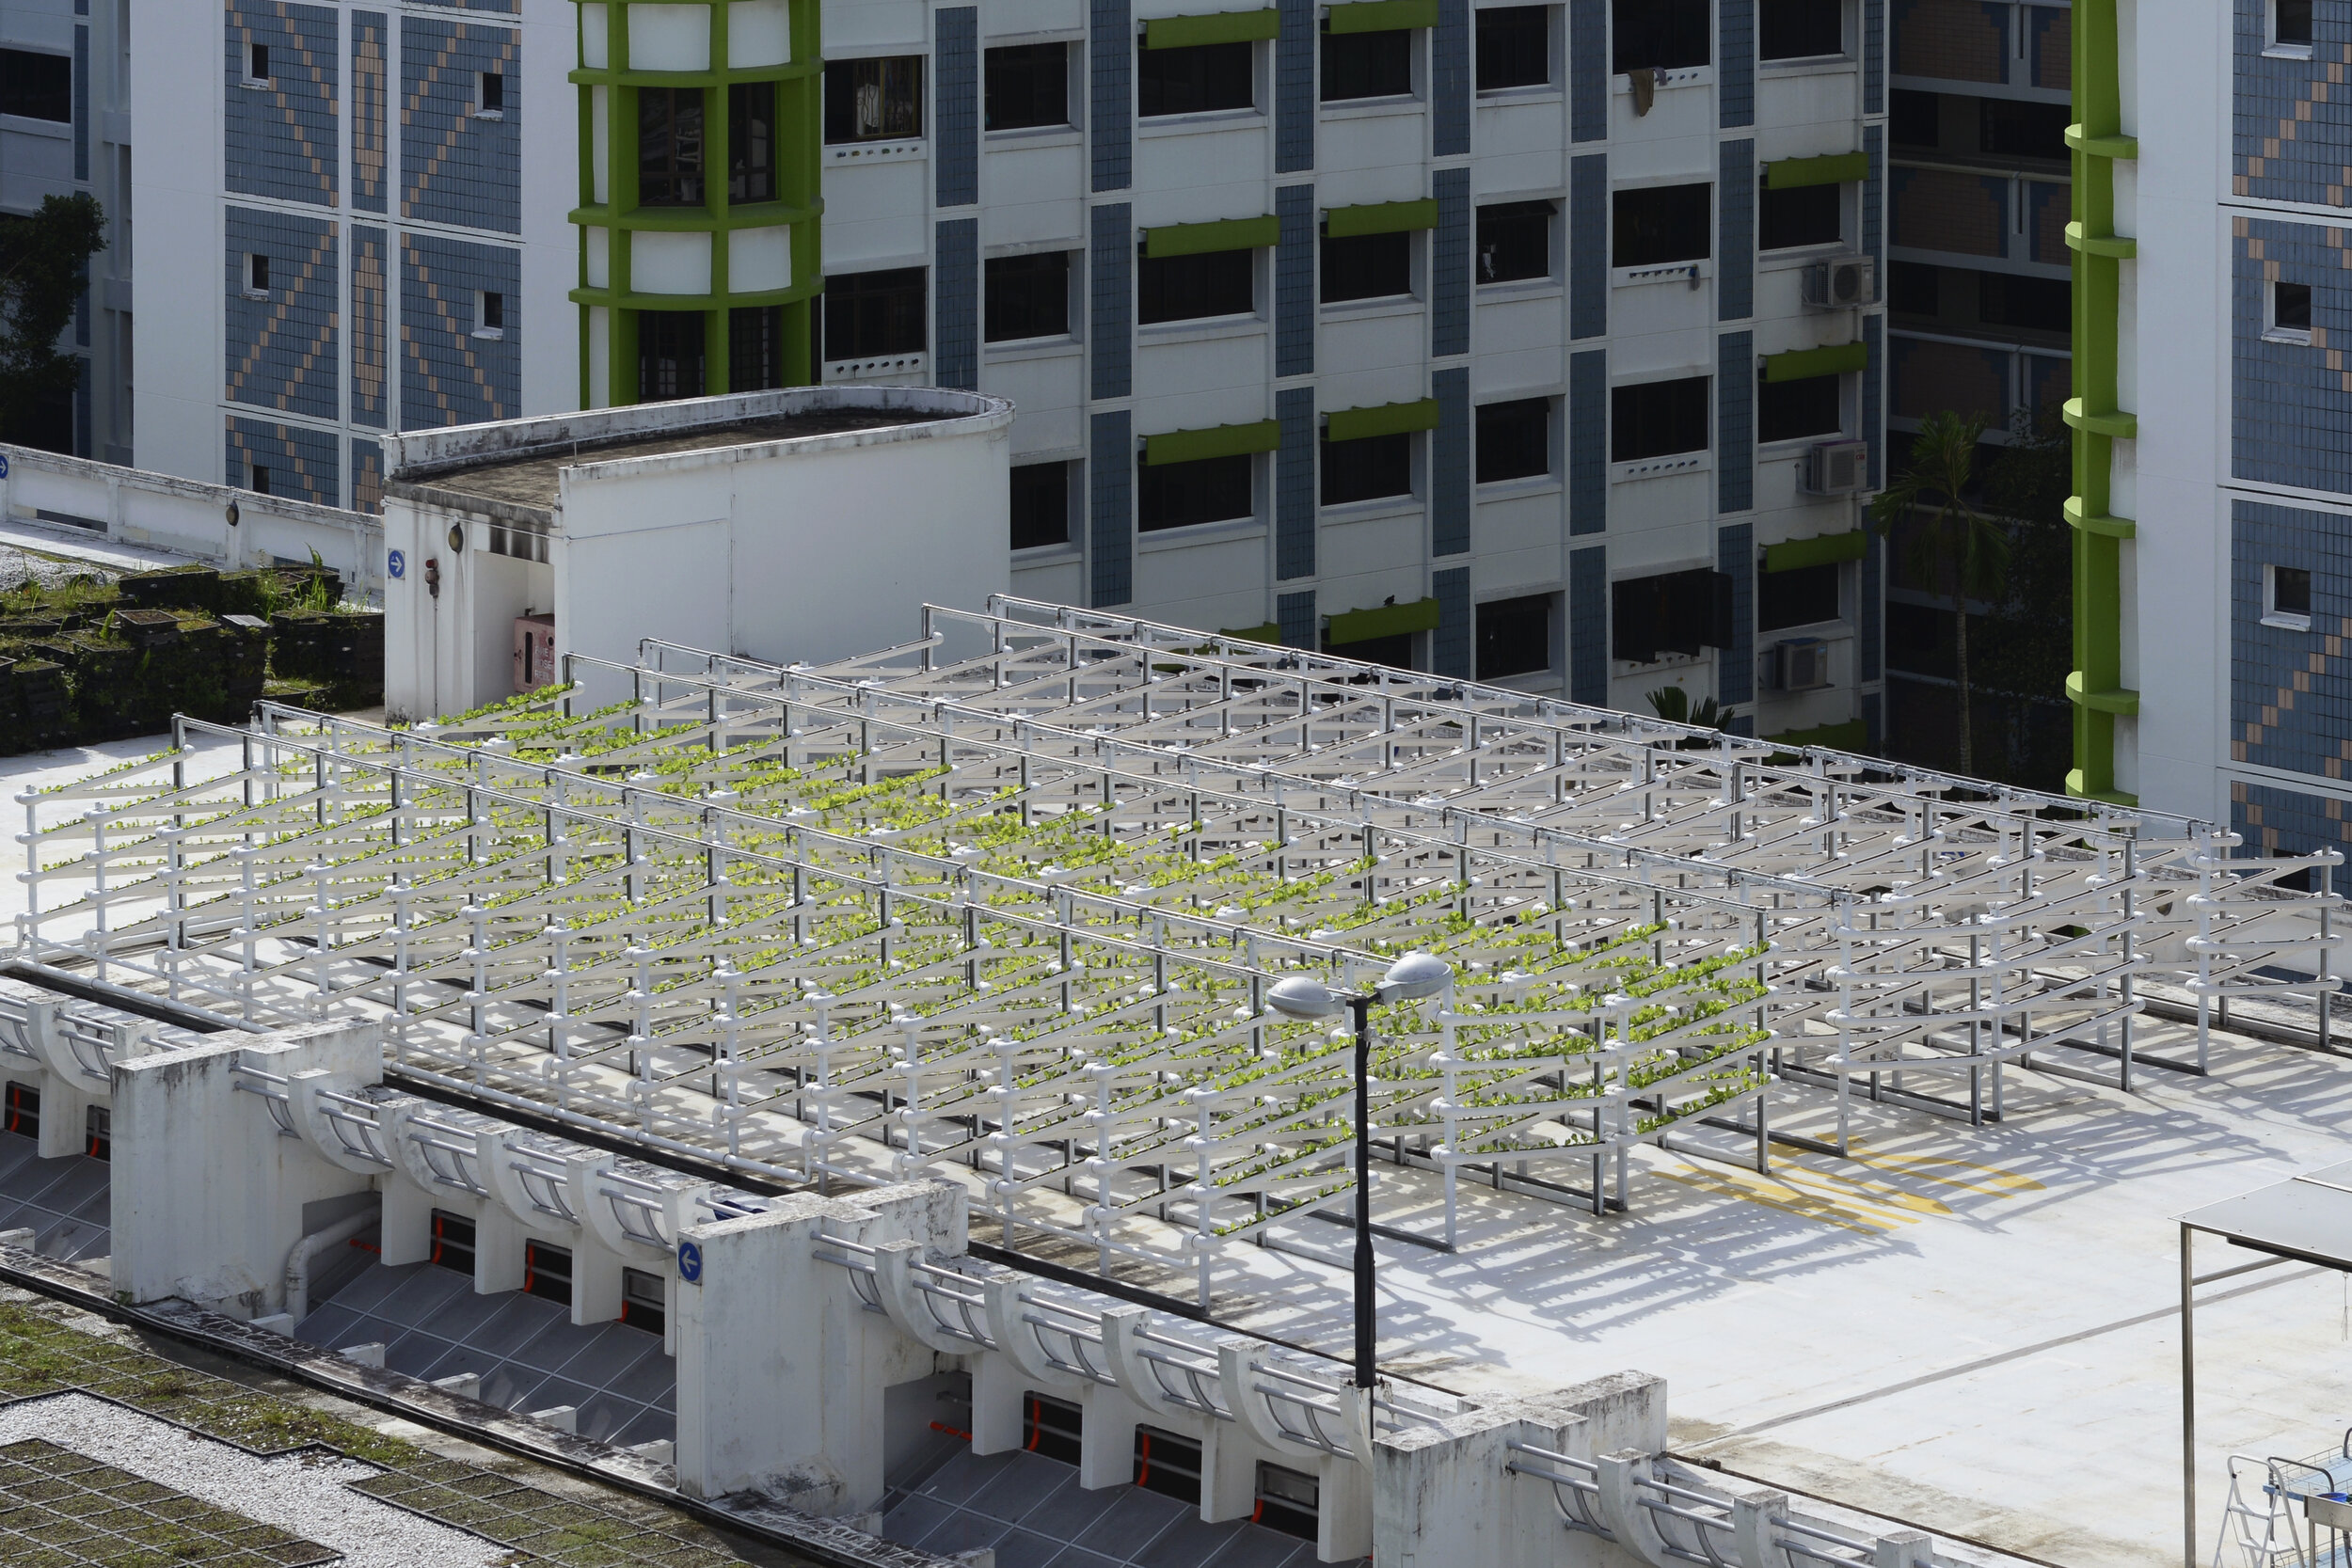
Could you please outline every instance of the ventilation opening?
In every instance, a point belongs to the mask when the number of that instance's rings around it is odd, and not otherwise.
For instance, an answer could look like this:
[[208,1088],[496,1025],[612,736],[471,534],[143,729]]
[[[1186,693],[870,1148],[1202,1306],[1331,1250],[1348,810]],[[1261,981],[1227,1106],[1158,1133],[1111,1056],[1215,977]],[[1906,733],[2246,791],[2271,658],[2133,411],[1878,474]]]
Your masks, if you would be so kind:
[[527,1242],[525,1248],[525,1276],[522,1289],[525,1292],[568,1306],[572,1300],[572,1253],[567,1249],[537,1242]]
[[40,1096],[39,1087],[10,1081],[6,1086],[4,1112],[0,1110],[0,1130],[37,1139],[40,1133]]
[[1025,1394],[1024,1449],[1063,1463],[1076,1465],[1080,1458],[1083,1412],[1077,1404],[1034,1392]]
[[86,1152],[88,1157],[103,1161],[110,1160],[111,1142],[110,1132],[110,1108],[103,1106],[92,1105],[87,1108],[85,1132]]
[[658,1336],[664,1334],[666,1324],[666,1310],[662,1279],[657,1275],[624,1267],[621,1323]]
[[1159,1429],[1139,1425],[1135,1432],[1136,1485],[1197,1506],[1201,1498],[1202,1446],[1195,1440]]
[[475,1273],[476,1227],[473,1220],[436,1209],[431,1215],[433,1247],[427,1261],[471,1275]]
[[1277,1531],[1312,1542],[1318,1538],[1319,1483],[1315,1477],[1263,1462],[1257,1465],[1256,1506],[1252,1514],[1253,1521]]

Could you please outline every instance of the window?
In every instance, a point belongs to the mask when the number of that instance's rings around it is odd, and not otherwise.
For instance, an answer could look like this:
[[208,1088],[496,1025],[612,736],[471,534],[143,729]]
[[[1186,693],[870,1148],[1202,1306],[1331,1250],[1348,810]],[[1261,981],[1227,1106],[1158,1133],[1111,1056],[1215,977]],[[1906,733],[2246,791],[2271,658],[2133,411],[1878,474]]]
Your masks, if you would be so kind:
[[1840,567],[1833,562],[1784,571],[1758,573],[1756,610],[1758,631],[1775,631],[1840,619]]
[[728,379],[730,392],[780,388],[787,384],[784,362],[781,306],[731,308],[728,322],[729,342]]
[[1552,469],[1550,447],[1550,399],[1534,398],[1481,404],[1475,411],[1476,483],[1486,483],[1551,475]]
[[265,496],[272,495],[272,477],[270,468],[258,461],[249,460],[249,474],[248,488],[255,494]]
[[1711,62],[1710,33],[1712,23],[1710,0],[1612,0],[1613,72],[1623,74],[1637,69],[1672,70],[1704,66]]
[[504,336],[504,301],[502,293],[492,291],[477,291],[475,296],[475,314],[476,324],[472,336],[478,339],[498,340]]
[[1551,668],[1551,614],[1553,595],[1540,594],[1479,604],[1475,614],[1476,678],[1483,681],[1546,672]]
[[1483,91],[1549,85],[1550,76],[1549,8],[1546,5],[1482,8],[1476,11],[1476,87]]
[[1707,645],[1728,646],[1730,640],[1730,580],[1729,576],[1702,568],[1616,581],[1612,588],[1611,657],[1635,662],[1652,662],[1667,654],[1698,655]]
[[1321,444],[1320,501],[1327,506],[1411,495],[1412,435],[1401,433],[1333,442],[1326,438]]
[[1322,240],[1320,247],[1320,284],[1322,303],[1327,304],[1411,294],[1412,233],[1402,231]]
[[1064,249],[987,260],[985,266],[985,340],[990,342],[1067,336],[1071,330],[1069,309],[1072,253]]
[[[12,49],[0,49],[0,114],[61,122],[72,121],[71,62],[69,56]],[[266,69],[266,48],[260,50]]]
[[1766,61],[1841,55],[1844,51],[1843,18],[1845,0],[1761,0],[1757,21],[1759,57]]
[[1152,531],[1208,523],[1248,518],[1254,515],[1252,455],[1247,453],[1178,463],[1139,466],[1138,490],[1138,531]]
[[1143,119],[1215,111],[1246,110],[1254,107],[1254,45],[1248,42],[1230,42],[1181,48],[1139,50],[1136,55],[1136,73],[1138,113]]
[[2265,570],[2265,625],[2296,630],[2309,630],[2311,623],[2311,574],[2309,569],[2269,564]]
[[1202,1449],[1199,1441],[1153,1427],[1139,1425],[1134,1431],[1136,1472],[1133,1484],[1197,1506],[1201,1493]]
[[705,203],[704,174],[705,145],[704,95],[701,88],[643,87],[638,90],[639,156],[639,202],[644,206],[698,206]]
[[828,61],[825,67],[824,102],[824,141],[829,144],[916,137],[923,134],[922,99],[923,62],[921,56],[888,56]]
[[1613,196],[1613,265],[1619,267],[1646,267],[1708,258],[1711,253],[1711,185],[1701,183],[1619,190]]
[[1770,250],[1835,244],[1841,241],[1845,186],[1836,182],[1786,189],[1766,189],[1759,191],[1758,250]]
[[1021,466],[1010,469],[1010,546],[1014,551],[1069,545],[1072,463],[1057,462]]
[[1400,28],[1369,32],[1323,35],[1321,41],[1321,99],[1326,103],[1410,95],[1413,32]]
[[1612,462],[1636,461],[1672,453],[1703,451],[1708,446],[1708,377],[1699,377],[1621,386],[1612,391]]
[[1375,637],[1343,643],[1334,642],[1327,626],[1321,639],[1322,651],[1358,661],[1383,665],[1401,670],[1412,670],[1416,634],[1409,632]]
[[2273,0],[2273,41],[2280,46],[2309,48],[2313,42],[2312,0]]
[[739,204],[766,202],[777,199],[775,166],[775,84],[766,82],[733,84],[728,90],[728,201]]
[[504,106],[503,74],[497,71],[485,71],[479,73],[476,116],[485,119],[501,119]]
[[1888,128],[1890,139],[1896,146],[1932,149],[1940,145],[1941,99],[1933,92],[1899,88],[1890,92]]
[[246,260],[245,293],[249,299],[267,299],[270,294],[270,267],[267,253],[247,253]]
[[644,311],[637,313],[639,380],[639,402],[650,402],[699,397],[705,394],[706,331],[703,314],[695,311]]
[[835,361],[923,352],[927,342],[926,269],[917,267],[831,276],[827,278],[822,302],[823,357]]
[[246,55],[246,83],[250,86],[266,87],[273,81],[269,46],[257,42],[248,43]]
[[6,1085],[4,1101],[0,1101],[0,1131],[29,1138],[39,1138],[40,1112],[40,1091],[36,1085],[11,1081]]
[[2270,319],[2266,335],[2280,340],[2307,343],[2311,341],[2312,313],[2312,288],[2306,284],[2278,280],[2270,285]]
[[469,1275],[475,1272],[476,1228],[474,1220],[435,1208],[430,1213],[431,1250],[427,1260],[429,1264],[446,1267]]
[[2063,160],[2070,156],[2063,135],[2073,111],[2067,103],[2040,103],[1988,98],[1979,100],[1979,150],[1996,155]]
[[1941,308],[1941,269],[1929,263],[1892,261],[1888,271],[1888,307],[1896,312],[1931,316],[1939,315]]
[[1551,200],[1490,204],[1477,209],[1477,282],[1484,284],[1552,277],[1551,237],[1557,207]]
[[1834,373],[1790,380],[1759,382],[1756,406],[1757,442],[1766,443],[1803,438],[1836,436],[1842,428],[1841,402],[1842,375]]
[[660,1275],[626,1267],[622,1270],[623,1289],[620,1321],[623,1324],[659,1336],[664,1333],[666,1325],[666,1307],[663,1278]]
[[1138,323],[1145,325],[1250,313],[1255,310],[1255,253],[1248,249],[1141,260],[1138,268]]
[[1023,1449],[1074,1466],[1079,1461],[1083,1426],[1083,1408],[1075,1403],[1031,1391],[1024,1395]]
[[1979,318],[1987,325],[2064,333],[2072,330],[2072,293],[2069,280],[2030,277],[1992,272],[1979,272]]
[[102,1161],[110,1161],[111,1142],[111,1117],[109,1106],[92,1104],[87,1107],[85,1118],[85,1152],[87,1157]]
[[990,132],[1069,125],[1071,121],[1068,81],[1069,45],[1057,42],[988,49],[984,57],[984,128]]
[[569,1305],[573,1295],[572,1255],[569,1249],[535,1241],[525,1241],[525,1277],[522,1288],[525,1293]]

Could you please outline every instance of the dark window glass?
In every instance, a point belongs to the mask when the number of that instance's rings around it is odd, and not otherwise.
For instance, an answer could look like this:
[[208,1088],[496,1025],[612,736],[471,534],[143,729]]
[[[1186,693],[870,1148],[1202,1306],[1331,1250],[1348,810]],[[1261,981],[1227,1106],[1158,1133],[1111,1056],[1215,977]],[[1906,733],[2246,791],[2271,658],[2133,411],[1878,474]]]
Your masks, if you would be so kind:
[[486,329],[502,331],[504,325],[503,293],[485,291],[482,297],[480,327]]
[[2273,326],[2293,330],[2309,330],[2312,325],[2312,291],[2310,285],[2281,281],[2273,285]]
[[1150,531],[1253,516],[1253,456],[1247,453],[1188,462],[1156,465],[1139,464],[1137,491],[1138,531]]
[[1979,150],[1993,154],[2061,160],[2070,156],[2063,135],[2073,111],[2067,103],[2028,103],[1989,98],[1979,100]]
[[1405,433],[1334,442],[1327,440],[1321,443],[1320,499],[1324,506],[1411,495],[1411,436]]
[[823,296],[823,357],[836,361],[920,352],[926,347],[926,269],[915,267],[827,277]]
[[1136,74],[1138,115],[1146,118],[1212,111],[1247,109],[1254,106],[1254,46],[1247,41],[1180,48],[1138,50]]
[[639,401],[647,403],[705,395],[706,330],[703,313],[691,311],[642,311],[637,314],[639,376]]
[[1612,0],[1613,71],[1621,74],[1641,68],[1662,70],[1704,66],[1710,62],[1711,5],[1708,0]]
[[1324,34],[1321,43],[1321,99],[1326,103],[1405,95],[1412,92],[1411,61],[1412,31],[1394,29],[1349,34]]
[[1477,209],[1477,281],[1482,284],[1549,277],[1552,274],[1551,233],[1556,206],[1549,200],[1490,204]]
[[2068,333],[2072,325],[2072,293],[2069,280],[2030,277],[1981,271],[1978,277],[1979,319],[1988,325]]
[[2311,609],[2311,572],[2307,569],[2275,565],[2272,570],[2272,612],[2294,615],[2309,615]]
[[1079,1461],[1083,1425],[1083,1408],[1078,1404],[1030,1391],[1024,1396],[1023,1449],[1074,1466]]
[[1143,1490],[1157,1492],[1196,1506],[1200,1501],[1202,1446],[1196,1440],[1156,1428],[1138,1425],[1134,1432],[1136,1473],[1133,1483]]
[[5,1112],[0,1114],[0,1130],[29,1138],[39,1138],[41,1094],[37,1086],[11,1081],[5,1085]]
[[1233,250],[1140,261],[1137,278],[1138,322],[1144,325],[1248,313],[1254,310],[1254,251]]
[[1842,238],[1843,186],[1836,182],[1781,190],[1766,189],[1759,192],[1758,249],[1770,250],[1836,243]]
[[1518,6],[1476,10],[1476,87],[1485,90],[1548,85],[1549,78],[1549,6]]
[[991,342],[1066,335],[1070,331],[1069,294],[1071,251],[1049,251],[986,261],[985,267],[985,339]]
[[1327,628],[1322,638],[1323,651],[1337,654],[1347,658],[1401,669],[1413,669],[1414,634],[1407,632],[1343,643],[1333,642]]
[[1758,442],[1770,442],[1838,434],[1841,427],[1841,375],[1828,374],[1777,382],[1759,381],[1756,414]]
[[1021,466],[1010,469],[1010,548],[1020,550],[1064,545],[1070,542],[1070,463],[1060,462]]
[[2313,41],[2312,20],[2312,0],[2275,0],[2275,39],[2278,43],[2309,45]]
[[572,1301],[572,1254],[568,1249],[535,1241],[526,1241],[524,1292],[566,1305]]
[[504,105],[503,76],[501,72],[487,71],[481,74],[479,109],[485,112],[502,112]]
[[1940,285],[1942,269],[1929,263],[1896,261],[1890,263],[1888,277],[1888,300],[1890,309],[1898,312],[1932,316],[1940,314]]
[[737,392],[782,388],[787,384],[783,356],[781,306],[733,308],[729,312],[729,390]]
[[259,462],[250,462],[249,487],[256,494],[266,496],[273,494],[271,469]]
[[256,292],[266,293],[270,289],[270,266],[267,253],[256,253],[248,254],[248,271],[247,287]]
[[660,1275],[624,1267],[622,1308],[619,1321],[626,1325],[659,1337],[663,1334],[666,1324],[666,1312],[663,1277]]
[[701,88],[644,87],[639,89],[639,202],[644,206],[693,206],[705,203],[704,171],[705,154],[704,94]]
[[436,1209],[430,1212],[431,1250],[427,1260],[429,1264],[447,1267],[470,1275],[474,1271],[477,1230],[473,1219]]
[[1480,604],[1475,610],[1476,679],[1486,680],[1544,672],[1551,667],[1550,619],[1553,595],[1540,594]]
[[1612,462],[1628,462],[1674,453],[1707,450],[1708,443],[1708,376],[1621,386],[1613,388],[1612,402]]
[[1934,93],[1912,89],[1896,89],[1890,92],[1888,128],[1890,140],[1897,146],[1933,149],[1940,145],[1940,96]]
[[1647,663],[1668,653],[1696,655],[1708,645],[1728,646],[1731,639],[1729,576],[1700,568],[1617,581],[1612,587],[1611,644],[1612,657]]
[[248,45],[247,67],[247,80],[260,83],[266,83],[272,80],[269,45],[258,43]]
[[1321,301],[1326,304],[1409,294],[1411,291],[1411,234],[1407,231],[1322,240],[1320,248]]
[[775,169],[775,86],[771,82],[733,84],[728,90],[729,119],[729,201],[735,203],[769,202],[777,198]]
[[1701,183],[1621,190],[1613,195],[1613,266],[1643,267],[1708,258],[1711,253],[1711,185]]
[[91,1105],[86,1108],[85,1124],[85,1153],[89,1158],[111,1162],[111,1114],[109,1106]]
[[1839,567],[1835,562],[1786,571],[1757,574],[1757,628],[1762,631],[1772,631],[1839,619]]
[[1486,483],[1551,474],[1549,399],[1536,398],[1482,404],[1475,412],[1476,483]]
[[1257,1465],[1257,1497],[1253,1519],[1263,1527],[1308,1541],[1318,1539],[1319,1482],[1315,1477],[1262,1462]]
[[824,140],[829,144],[921,136],[923,132],[921,56],[891,56],[828,61],[824,69]]
[[984,129],[993,131],[1069,125],[1070,121],[1068,88],[1069,45],[1057,42],[993,48],[984,52]]
[[1842,22],[1844,0],[1761,0],[1757,21],[1759,58],[1771,60],[1837,55],[1844,51]]

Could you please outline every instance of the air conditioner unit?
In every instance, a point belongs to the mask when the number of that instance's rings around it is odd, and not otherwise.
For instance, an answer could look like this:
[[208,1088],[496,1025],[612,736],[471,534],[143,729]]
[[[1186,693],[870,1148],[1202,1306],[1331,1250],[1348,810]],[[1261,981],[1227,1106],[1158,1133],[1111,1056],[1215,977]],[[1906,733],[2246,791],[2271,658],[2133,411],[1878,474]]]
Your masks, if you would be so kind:
[[1804,270],[1803,295],[1805,306],[1826,309],[1844,309],[1872,304],[1876,298],[1876,265],[1871,256],[1849,255],[1812,263]]
[[1774,644],[1766,656],[1765,685],[1773,691],[1795,692],[1824,689],[1831,685],[1828,644],[1817,637],[1782,640]]
[[1867,488],[1868,445],[1863,440],[1841,440],[1814,443],[1806,454],[1802,487],[1808,493],[1820,496],[1848,495]]

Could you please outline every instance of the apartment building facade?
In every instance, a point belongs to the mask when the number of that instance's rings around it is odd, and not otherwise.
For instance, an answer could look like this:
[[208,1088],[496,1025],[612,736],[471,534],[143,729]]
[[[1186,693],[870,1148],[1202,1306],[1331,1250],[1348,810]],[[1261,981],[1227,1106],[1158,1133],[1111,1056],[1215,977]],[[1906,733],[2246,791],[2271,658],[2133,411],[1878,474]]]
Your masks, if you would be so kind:
[[1634,707],[1663,686],[1736,705],[1741,728],[1867,745],[1880,729],[1881,588],[1858,507],[1883,471],[1886,30],[1883,0],[1589,0],[1507,8],[1414,0],[1200,9],[1201,0],[480,0],[387,7],[232,3],[204,42],[226,62],[207,91],[217,137],[179,150],[168,199],[218,249],[218,272],[180,280],[186,319],[215,324],[159,390],[142,375],[142,462],[201,465],[234,483],[259,467],[363,506],[383,430],[818,380],[974,388],[1015,403],[1011,565],[1015,590]]
[[89,262],[89,288],[78,306],[65,345],[83,362],[80,381],[69,404],[53,408],[40,428],[24,434],[44,449],[126,464],[132,452],[132,239],[130,118],[127,112],[129,0],[8,0],[0,6],[0,214],[30,214],[50,196],[84,193],[96,197],[107,214],[106,247]]

